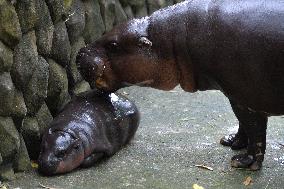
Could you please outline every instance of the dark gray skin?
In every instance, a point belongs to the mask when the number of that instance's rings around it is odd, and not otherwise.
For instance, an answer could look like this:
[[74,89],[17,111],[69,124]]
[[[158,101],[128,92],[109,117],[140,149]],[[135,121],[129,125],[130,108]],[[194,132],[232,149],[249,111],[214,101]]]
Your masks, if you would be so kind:
[[40,155],[38,160],[39,164],[39,172],[46,175],[62,174],[63,173],[69,172],[78,167],[89,167],[102,158],[111,156],[119,150],[133,138],[139,124],[139,113],[134,103],[129,100],[125,97],[113,93],[109,95],[100,94],[93,91],[92,92],[86,93],[74,98],[70,103],[66,105],[62,111],[53,121],[50,128],[45,132],[43,136]]
[[264,158],[266,143],[266,134],[267,120],[270,115],[284,115],[284,7],[281,1],[253,0],[191,0],[154,12],[151,16],[139,19],[135,19],[118,26],[95,42],[81,49],[77,57],[77,64],[81,73],[93,88],[98,88],[104,91],[111,92],[123,87],[131,85],[146,86],[169,91],[179,84],[186,91],[191,92],[209,90],[221,90],[229,99],[233,110],[239,121],[239,129],[237,134],[221,138],[221,144],[230,146],[234,149],[247,148],[247,153],[234,156],[231,163],[233,167],[246,168],[253,170],[260,169]]

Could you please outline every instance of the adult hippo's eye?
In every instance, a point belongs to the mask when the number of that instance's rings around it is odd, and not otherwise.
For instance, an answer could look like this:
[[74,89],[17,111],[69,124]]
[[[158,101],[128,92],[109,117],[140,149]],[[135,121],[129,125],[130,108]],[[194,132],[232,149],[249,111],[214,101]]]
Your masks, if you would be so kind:
[[108,52],[112,52],[113,53],[118,51],[119,49],[119,44],[116,42],[110,42],[109,44],[108,42],[106,49],[107,47]]

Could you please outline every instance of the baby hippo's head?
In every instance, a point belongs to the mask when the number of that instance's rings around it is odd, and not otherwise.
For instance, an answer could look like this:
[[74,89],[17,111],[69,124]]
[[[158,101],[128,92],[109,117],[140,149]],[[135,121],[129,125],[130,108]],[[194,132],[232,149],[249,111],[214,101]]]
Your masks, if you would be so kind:
[[47,132],[44,133],[42,140],[41,146],[41,150],[38,161],[39,165],[39,172],[46,175],[51,175],[69,172],[74,169],[80,166],[84,159],[84,151],[82,143],[80,139],[76,137],[72,131],[63,131],[50,128]]

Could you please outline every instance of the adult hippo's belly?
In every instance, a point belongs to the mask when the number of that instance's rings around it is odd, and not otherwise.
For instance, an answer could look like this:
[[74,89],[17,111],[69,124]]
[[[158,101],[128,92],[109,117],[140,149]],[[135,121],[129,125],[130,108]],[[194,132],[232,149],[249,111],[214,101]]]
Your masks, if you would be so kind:
[[179,84],[186,91],[191,92],[214,89],[221,90],[229,99],[233,110],[239,121],[239,129],[237,133],[221,139],[221,144],[229,146],[233,149],[247,148],[247,153],[234,156],[232,160],[232,166],[254,170],[260,169],[265,154],[267,118],[272,115],[284,115],[284,7],[280,1],[250,0],[226,0],[222,1],[202,0],[191,0],[154,12],[151,16],[133,20],[117,26],[111,31],[93,43],[80,50],[77,57],[77,64],[81,73],[93,88],[98,88],[104,91],[111,92],[123,87],[133,85],[146,86],[169,91]]
[[93,91],[79,95],[67,104],[62,111],[53,121],[50,126],[43,135],[40,155],[38,160],[39,164],[39,171],[46,175],[51,175],[69,172],[78,167],[89,167],[102,158],[111,156],[119,150],[133,138],[139,124],[139,113],[134,103],[130,101],[125,97],[113,93],[109,95],[101,94]]

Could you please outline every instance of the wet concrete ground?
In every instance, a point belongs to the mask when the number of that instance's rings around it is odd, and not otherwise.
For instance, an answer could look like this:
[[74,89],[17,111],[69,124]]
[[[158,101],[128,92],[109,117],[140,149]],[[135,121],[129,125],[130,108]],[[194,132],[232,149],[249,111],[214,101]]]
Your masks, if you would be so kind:
[[[179,189],[191,188],[195,183],[207,189],[234,189],[245,188],[268,189],[280,189],[284,188],[284,139],[284,117],[273,117],[269,118],[267,150],[266,157],[261,171],[253,172],[230,168],[230,157],[237,153],[219,144],[219,140],[222,136],[236,131],[237,122],[227,100],[222,93],[216,91],[200,92],[192,94],[184,92],[179,88],[170,92],[166,92],[145,88],[131,87],[120,91],[127,93],[129,98],[135,101],[141,112],[141,122],[140,127],[132,143],[111,158],[91,168],[78,170],[68,174],[54,177],[41,177],[34,171],[17,175],[18,179],[7,184],[12,188],[18,187],[23,189],[40,188],[39,184],[50,187],[59,188],[109,189],[120,188],[138,189],[142,188],[165,189]],[[243,182],[249,175],[254,182],[246,187]],[[213,168],[213,171],[202,169],[194,165],[203,164]]]

